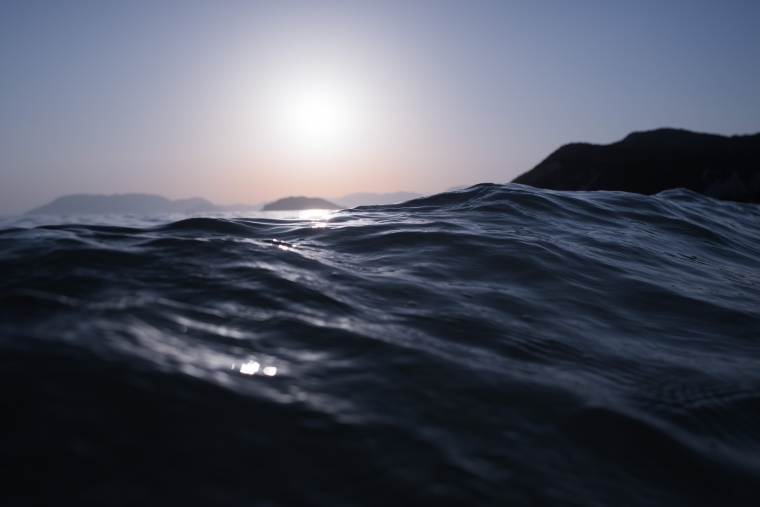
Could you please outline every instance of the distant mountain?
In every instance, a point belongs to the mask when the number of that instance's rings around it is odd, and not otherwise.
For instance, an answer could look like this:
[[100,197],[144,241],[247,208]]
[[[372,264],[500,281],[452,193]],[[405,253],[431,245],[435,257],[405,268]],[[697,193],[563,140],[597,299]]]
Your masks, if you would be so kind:
[[28,211],[27,214],[110,214],[139,213],[143,214],[168,213],[207,212],[223,210],[223,209],[202,198],[194,198],[175,200],[170,200],[161,196],[148,194],[131,194],[97,195],[79,194],[60,197],[50,203]]
[[265,203],[261,201],[260,203],[252,204],[238,203],[226,205],[216,205],[220,210],[230,212],[235,212],[256,211],[260,210]]
[[534,168],[515,179],[514,182],[554,190],[616,190],[644,194],[653,194],[672,188],[684,188],[719,199],[754,202],[760,203],[760,134],[730,137],[675,129],[659,129],[650,131],[632,133],[622,140],[608,145],[577,143],[562,146]]
[[394,192],[390,193],[355,193],[336,198],[332,200],[341,204],[341,207],[350,208],[358,206],[385,204],[391,204],[405,201],[417,198],[423,195],[411,192]]
[[275,211],[296,210],[319,209],[341,209],[343,206],[338,205],[321,198],[309,197],[286,197],[265,205],[262,209],[262,211]]
[[171,200],[158,195],[148,194],[119,194],[109,195],[79,194],[60,197],[49,203],[26,212],[28,214],[121,214],[130,213],[139,214],[213,212],[241,212],[257,210],[265,210],[343,209],[361,205],[397,203],[419,197],[422,195],[410,192],[395,192],[393,193],[359,193],[347,195],[337,200],[328,200],[310,197],[286,197],[270,203],[217,205],[205,199],[196,197],[187,199]]

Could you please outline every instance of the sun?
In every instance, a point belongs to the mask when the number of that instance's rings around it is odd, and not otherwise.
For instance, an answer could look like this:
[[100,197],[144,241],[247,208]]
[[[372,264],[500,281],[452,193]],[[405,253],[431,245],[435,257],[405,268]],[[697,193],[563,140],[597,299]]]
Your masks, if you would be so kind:
[[285,152],[291,157],[314,159],[318,160],[338,157],[349,154],[357,149],[362,134],[364,117],[363,104],[359,91],[338,80],[312,78],[295,80],[287,85],[279,88],[271,104],[270,114],[273,120],[271,124],[279,149]]

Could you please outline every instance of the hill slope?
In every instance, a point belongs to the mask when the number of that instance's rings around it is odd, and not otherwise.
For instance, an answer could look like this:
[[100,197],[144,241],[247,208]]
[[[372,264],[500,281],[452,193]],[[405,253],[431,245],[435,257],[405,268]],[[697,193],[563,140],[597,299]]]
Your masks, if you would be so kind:
[[194,198],[175,200],[170,200],[161,196],[148,194],[130,194],[98,195],[78,194],[60,197],[45,205],[30,210],[26,214],[106,214],[139,213],[145,214],[160,213],[178,213],[216,211],[221,209],[203,198]]
[[728,137],[676,129],[659,129],[650,131],[632,133],[621,141],[607,145],[576,143],[562,146],[531,170],[516,178],[513,182],[553,190],[615,190],[646,194],[654,194],[667,189],[680,187],[720,199],[753,202],[760,202],[760,134]]
[[341,206],[340,206],[321,198],[298,196],[300,197],[289,197],[283,198],[263,206],[262,211],[279,211],[296,210],[319,209],[341,209]]

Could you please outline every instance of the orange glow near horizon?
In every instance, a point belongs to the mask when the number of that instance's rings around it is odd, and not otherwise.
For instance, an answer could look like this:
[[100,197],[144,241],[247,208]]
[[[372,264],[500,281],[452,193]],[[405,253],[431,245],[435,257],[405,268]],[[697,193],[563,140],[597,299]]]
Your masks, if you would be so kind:
[[[195,96],[198,116],[189,118],[184,135],[176,135],[177,143],[165,149],[168,154],[162,167],[172,167],[162,182],[156,176],[151,183],[172,190],[160,192],[174,199],[198,195],[218,204],[258,204],[298,195],[331,199],[355,193],[417,192],[421,194],[437,192],[462,183],[450,170],[456,163],[448,151],[453,144],[442,141],[430,124],[441,124],[428,114],[432,93],[424,89],[413,67],[382,44],[375,46],[358,37],[355,44],[335,44],[323,35],[305,32],[300,37],[281,39],[283,32],[271,32],[267,43],[252,47],[238,47],[214,64],[217,72],[206,75]],[[161,165],[155,164],[155,175],[163,175]],[[313,37],[314,43],[303,42]]]

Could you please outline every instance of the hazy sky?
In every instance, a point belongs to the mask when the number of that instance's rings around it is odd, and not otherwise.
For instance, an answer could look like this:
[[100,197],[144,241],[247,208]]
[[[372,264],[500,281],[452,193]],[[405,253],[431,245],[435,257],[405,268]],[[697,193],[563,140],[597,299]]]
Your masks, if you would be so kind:
[[0,214],[19,213],[66,194],[148,192],[175,198],[202,196],[218,203],[258,202],[290,195],[333,197],[357,191],[414,191],[431,194],[455,185],[508,181],[529,169],[562,144],[575,141],[610,143],[633,131],[668,126],[730,135],[760,132],[760,1],[508,1],[445,0],[321,1],[153,0],[149,1],[3,0],[0,4]]

